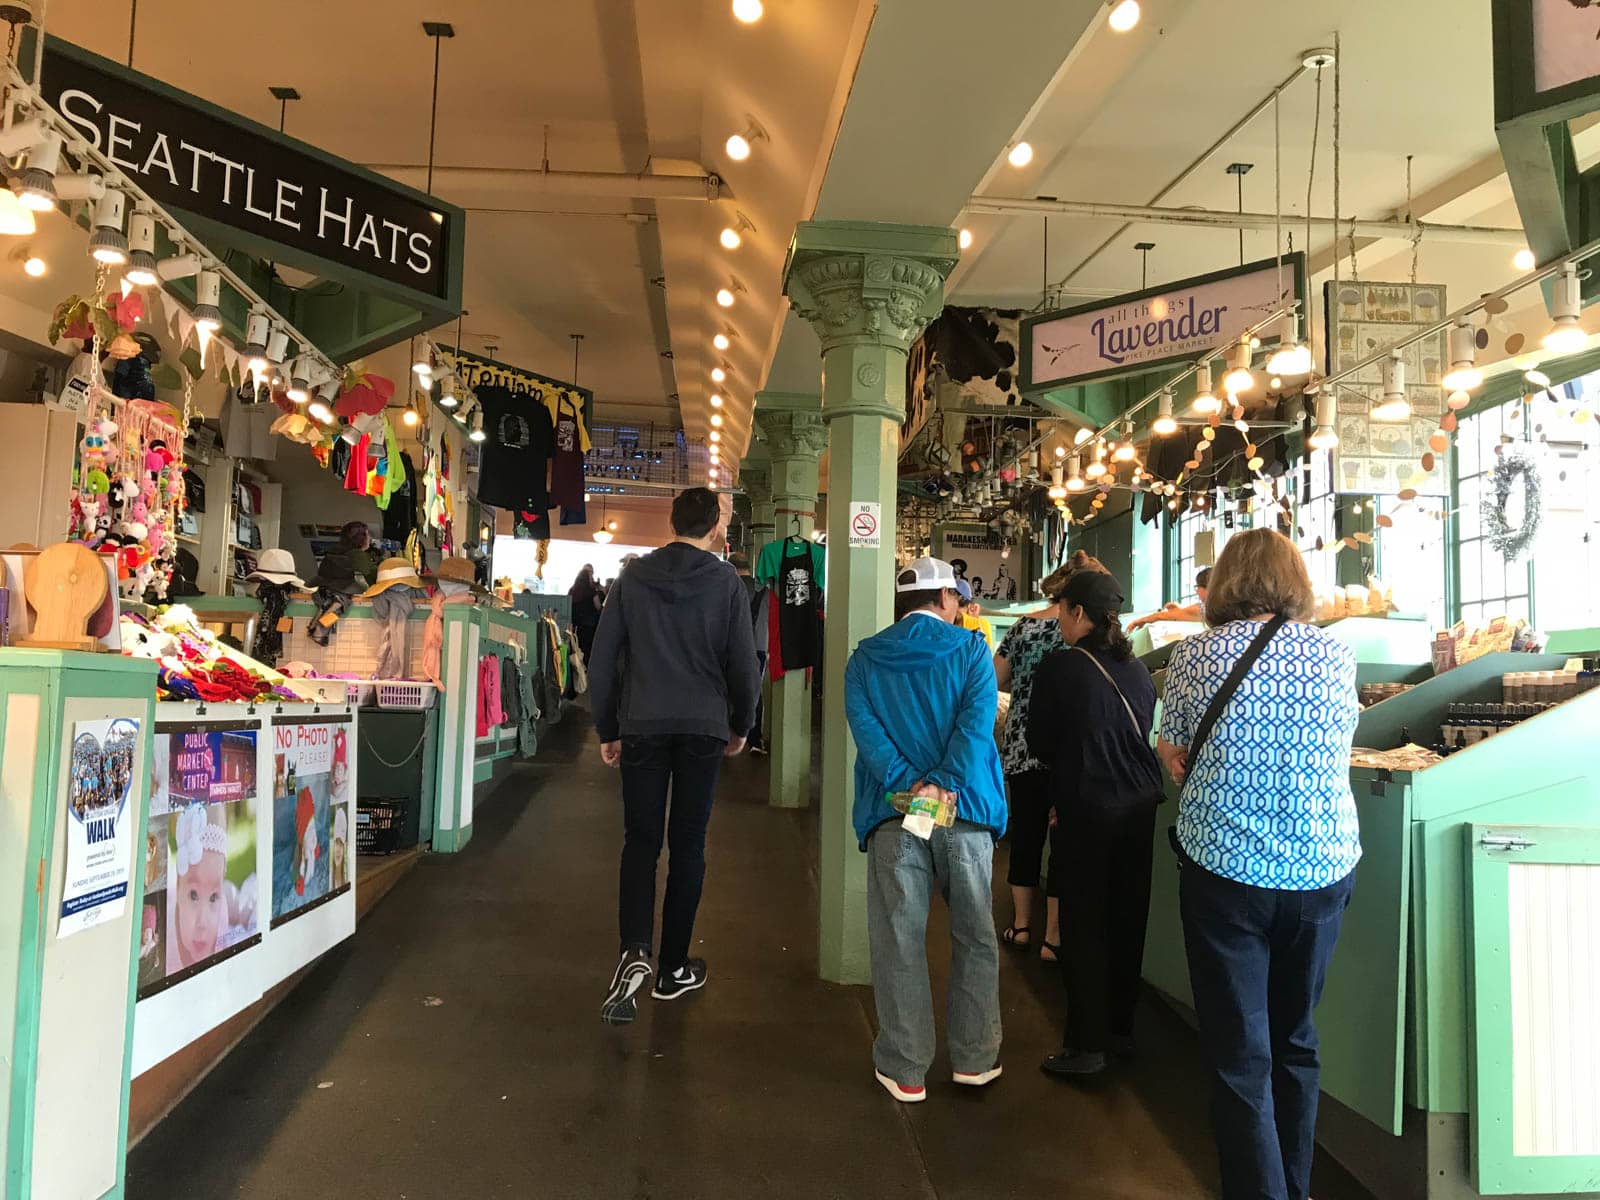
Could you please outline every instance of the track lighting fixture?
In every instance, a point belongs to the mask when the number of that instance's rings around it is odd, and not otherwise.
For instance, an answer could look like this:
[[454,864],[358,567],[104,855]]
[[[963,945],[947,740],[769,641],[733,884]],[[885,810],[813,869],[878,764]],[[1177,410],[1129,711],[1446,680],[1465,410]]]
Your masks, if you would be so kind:
[[57,201],[55,178],[59,168],[62,149],[62,138],[57,134],[48,131],[29,151],[27,165],[15,183],[14,190],[21,204],[34,212],[45,212],[53,208]]
[[16,121],[6,129],[0,129],[0,157],[10,158],[40,146],[51,133],[42,118],[34,117],[26,120]]
[[415,357],[411,368],[415,374],[421,378],[431,377],[433,369],[431,344],[424,339]]
[[1131,30],[1139,23],[1141,16],[1141,8],[1139,0],[1111,0],[1111,10],[1108,17],[1108,24],[1113,31],[1123,33]]
[[718,305],[724,308],[730,308],[735,304],[737,293],[745,290],[742,284],[735,280],[731,280],[729,285],[721,288],[716,293],[715,298]]
[[158,264],[154,254],[156,224],[154,216],[148,212],[136,211],[128,218],[128,264],[123,277],[131,285],[137,287],[153,286],[159,281]]
[[1581,306],[1581,292],[1576,263],[1568,262],[1554,284],[1551,305],[1553,325],[1540,341],[1543,348],[1555,354],[1570,354],[1582,349],[1587,341],[1587,335],[1578,323]]
[[1051,467],[1051,475],[1052,483],[1047,492],[1047,496],[1050,500],[1059,504],[1067,498],[1068,494],[1064,482],[1066,469],[1060,461]]
[[1335,427],[1335,411],[1334,398],[1331,393],[1318,393],[1315,403],[1315,429],[1308,439],[1309,448],[1316,450],[1330,449],[1338,445],[1339,440]]
[[1120,462],[1127,462],[1133,460],[1136,454],[1136,448],[1133,441],[1133,427],[1131,419],[1124,421],[1122,433],[1122,440],[1117,446],[1113,456],[1114,460]]
[[258,309],[252,311],[247,319],[246,332],[246,343],[242,349],[246,362],[247,369],[258,374],[264,372],[268,365],[266,342],[270,332],[270,323],[266,313]]
[[1066,490],[1073,492],[1083,491],[1085,484],[1081,473],[1080,456],[1074,456],[1067,460],[1067,476],[1065,482]]
[[469,436],[469,440],[475,443],[483,443],[486,439],[483,418],[481,409],[473,412]]
[[310,403],[306,411],[311,418],[325,425],[331,425],[334,421],[334,416],[332,410],[320,400]]
[[741,246],[745,232],[755,232],[754,224],[741,212],[736,214],[736,219],[734,223],[723,228],[719,235],[720,244],[727,250],[736,250]]
[[123,223],[126,200],[124,193],[116,189],[107,189],[96,203],[93,218],[93,229],[88,244],[89,252],[94,261],[103,265],[122,265],[128,259],[128,240],[123,231]]
[[1371,411],[1370,416],[1374,421],[1396,422],[1409,420],[1412,410],[1406,395],[1405,376],[1405,362],[1398,352],[1381,363],[1382,387],[1382,400]]
[[180,246],[179,252],[158,261],[156,271],[161,281],[170,282],[179,279],[192,277],[199,273],[203,265],[201,258],[193,252],[183,252]]
[[192,311],[195,325],[210,335],[221,328],[223,321],[219,306],[221,286],[221,278],[217,271],[202,269],[198,275],[196,289],[196,303]]
[[286,395],[294,404],[305,404],[309,399],[309,385],[306,377],[309,358],[304,352],[305,347],[300,347],[300,352],[293,361],[290,372],[290,381]]
[[1482,373],[1475,367],[1476,347],[1476,332],[1468,317],[1462,316],[1450,332],[1450,358],[1451,368],[1440,383],[1448,391],[1471,391],[1482,384]]
[[1244,337],[1229,352],[1227,360],[1229,369],[1224,376],[1223,383],[1224,389],[1231,394],[1237,394],[1249,390],[1253,383],[1251,368],[1252,348],[1250,338]]
[[287,354],[288,344],[288,333],[280,327],[273,327],[267,340],[266,347],[266,358],[269,366],[278,366],[284,363]]
[[1192,408],[1195,413],[1208,416],[1220,412],[1222,402],[1213,394],[1209,363],[1200,363],[1196,371],[1196,391],[1193,399]]
[[454,409],[458,404],[456,377],[453,372],[447,372],[438,382],[440,394],[439,403],[444,409]]
[[1097,442],[1094,448],[1094,455],[1084,471],[1085,477],[1090,480],[1097,480],[1106,473],[1105,458],[1105,448],[1103,444]]
[[[1299,340],[1298,315],[1291,310],[1282,314],[1279,321],[1279,342],[1266,362],[1266,370],[1274,376],[1296,376],[1309,374],[1313,366],[1311,351]],[[1280,380],[1273,387],[1282,386]]]
[[1175,433],[1177,429],[1177,424],[1173,414],[1174,400],[1173,391],[1169,388],[1162,391],[1158,403],[1158,410],[1157,415],[1151,426],[1152,431],[1155,435],[1165,437]]

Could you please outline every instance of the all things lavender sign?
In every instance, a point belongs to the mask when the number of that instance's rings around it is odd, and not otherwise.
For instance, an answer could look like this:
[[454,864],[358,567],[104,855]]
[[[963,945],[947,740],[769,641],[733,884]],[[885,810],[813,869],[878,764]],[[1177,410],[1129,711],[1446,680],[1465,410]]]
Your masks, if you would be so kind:
[[1304,295],[1304,255],[1297,253],[1283,258],[1281,274],[1275,260],[1267,260],[1023,321],[1022,391],[1026,393],[1143,372],[1169,363],[1184,362],[1238,339],[1244,331],[1266,318],[1287,299]]

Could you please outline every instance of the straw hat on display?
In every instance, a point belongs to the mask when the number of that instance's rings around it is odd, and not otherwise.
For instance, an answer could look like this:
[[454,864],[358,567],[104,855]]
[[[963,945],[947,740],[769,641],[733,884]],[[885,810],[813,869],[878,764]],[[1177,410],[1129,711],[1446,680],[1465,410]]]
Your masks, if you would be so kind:
[[427,585],[416,573],[409,560],[403,557],[394,557],[383,560],[377,571],[375,583],[356,598],[366,600],[397,586],[421,589]]
[[465,558],[457,557],[448,557],[443,559],[432,575],[437,581],[467,584],[476,595],[488,595],[487,591],[477,582],[474,564]]
[[293,556],[289,551],[277,548],[263,550],[259,556],[256,569],[247,575],[248,580],[263,580],[277,585],[292,584],[299,588],[305,588],[307,584],[298,576]]

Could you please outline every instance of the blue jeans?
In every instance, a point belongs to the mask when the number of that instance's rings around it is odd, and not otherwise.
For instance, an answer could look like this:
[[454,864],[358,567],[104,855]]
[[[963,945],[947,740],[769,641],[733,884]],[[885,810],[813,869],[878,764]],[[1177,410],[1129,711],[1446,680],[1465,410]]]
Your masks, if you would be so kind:
[[1353,886],[1354,872],[1329,887],[1308,891],[1270,890],[1228,880],[1184,859],[1180,869],[1180,905],[1188,961],[1202,1043],[1212,1071],[1212,1120],[1219,1154],[1223,1200],[1307,1200],[1313,1156],[1319,1093],[1318,1040],[1313,1018]]
[[959,820],[950,829],[936,828],[928,842],[904,831],[898,818],[874,830],[868,844],[867,910],[872,977],[879,1029],[873,1052],[876,1069],[904,1086],[921,1086],[935,1054],[936,1038],[927,959],[926,927],[935,884],[949,908],[952,951],[948,996],[948,1037],[953,1070],[968,1073],[984,1072],[997,1064],[1001,1037],[998,976],[998,941],[994,930],[991,887],[994,839],[987,829]]

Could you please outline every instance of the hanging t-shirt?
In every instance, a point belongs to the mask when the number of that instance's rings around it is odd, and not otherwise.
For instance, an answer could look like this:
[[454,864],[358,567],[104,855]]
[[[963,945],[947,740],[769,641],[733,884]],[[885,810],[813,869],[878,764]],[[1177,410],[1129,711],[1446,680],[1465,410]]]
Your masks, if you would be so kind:
[[[584,509],[584,453],[587,448],[587,436],[582,427],[581,412],[572,394],[564,389],[559,395],[553,415],[553,454],[549,494],[551,502],[567,510],[578,511]],[[562,524],[583,524],[583,519],[569,521],[563,512]]]
[[825,585],[825,548],[819,544],[795,536],[766,544],[759,555],[753,575],[758,580],[775,586],[779,580],[780,566],[788,546],[804,544],[810,547],[811,564],[819,592]]
[[478,498],[483,503],[499,508],[545,512],[549,507],[546,479],[554,439],[548,409],[536,399],[496,386],[480,386],[474,390],[483,412],[486,438],[480,447]]
[[821,612],[823,587],[813,565],[812,542],[790,539],[784,541],[778,586],[780,635],[783,669],[787,671],[820,665],[822,650]]

